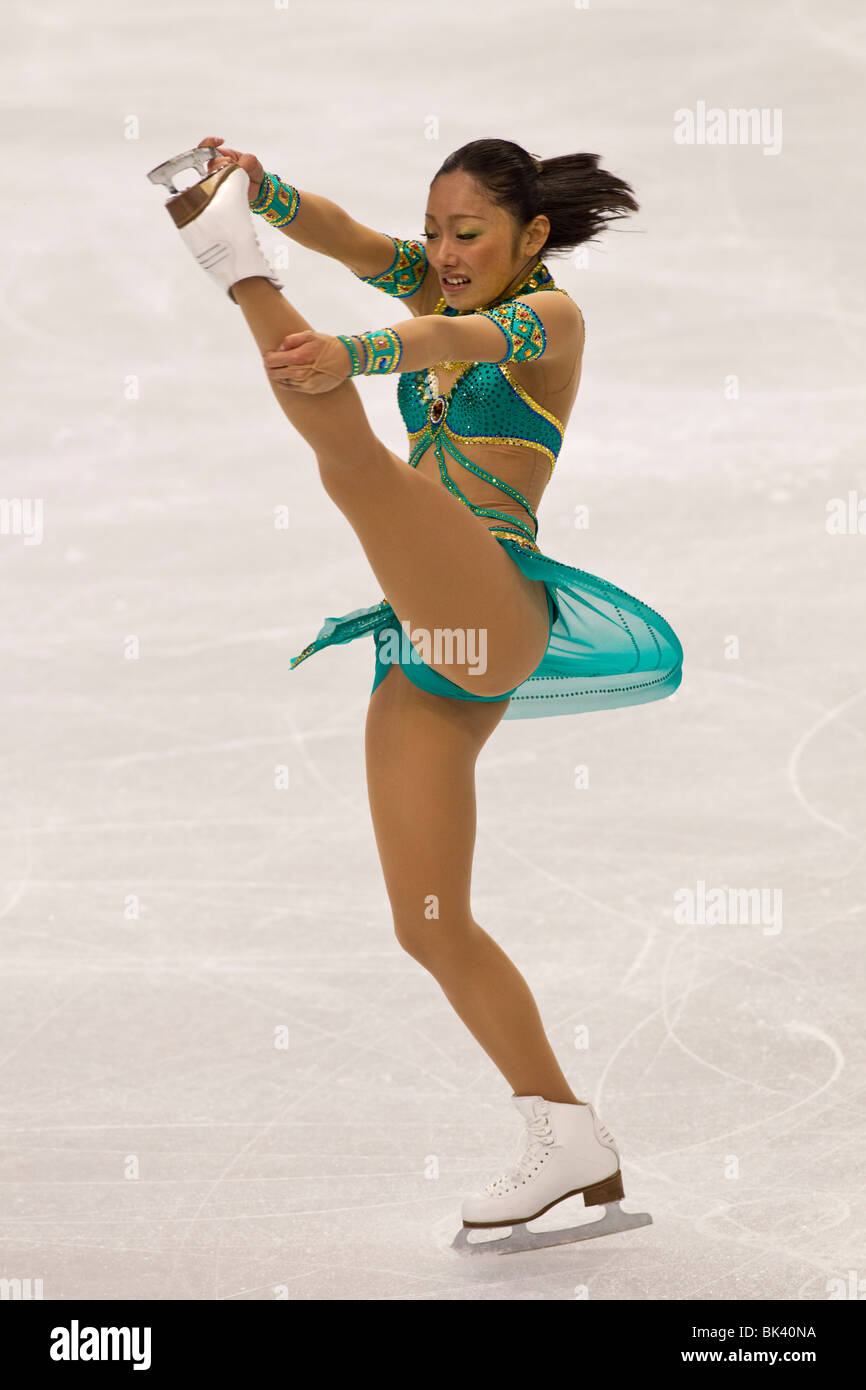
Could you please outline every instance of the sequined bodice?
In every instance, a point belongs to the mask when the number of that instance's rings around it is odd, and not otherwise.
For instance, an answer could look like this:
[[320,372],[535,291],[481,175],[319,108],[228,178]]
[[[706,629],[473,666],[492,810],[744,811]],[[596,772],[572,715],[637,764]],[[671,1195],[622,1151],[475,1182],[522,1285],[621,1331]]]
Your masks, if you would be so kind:
[[[463,450],[470,445],[526,447],[543,453],[552,470],[562,445],[564,427],[559,418],[539,405],[516,379],[512,363],[441,363],[461,370],[448,392],[440,392],[434,367],[399,375],[398,404],[410,441],[409,465],[415,467],[432,447],[442,483],[476,515],[497,521],[492,533],[507,536],[534,550],[537,520],[529,501],[508,483],[470,460]],[[377,277],[358,277],[400,299],[416,292],[423,282],[428,268],[424,244],[391,237],[396,252],[391,265]],[[528,523],[497,508],[476,505],[467,498],[447,469],[445,454],[494,488],[512,498],[530,519]],[[544,262],[537,263],[509,285],[495,305],[503,305],[540,291],[568,292],[559,290]],[[433,312],[452,316],[479,311],[450,308],[441,297]]]
[[474,443],[527,445],[542,451],[553,467],[562,445],[563,429],[557,418],[537,405],[515,379],[508,364],[473,363],[456,379],[448,395],[437,397],[430,369],[401,374],[398,385],[398,404],[412,446],[429,431],[424,447],[429,447],[443,430],[455,437],[465,446]]

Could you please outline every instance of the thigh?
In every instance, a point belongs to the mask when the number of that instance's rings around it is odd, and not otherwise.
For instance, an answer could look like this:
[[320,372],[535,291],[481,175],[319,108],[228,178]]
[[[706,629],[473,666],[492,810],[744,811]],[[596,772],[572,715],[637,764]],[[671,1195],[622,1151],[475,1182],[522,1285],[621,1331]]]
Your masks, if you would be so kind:
[[476,827],[475,768],[478,753],[505,713],[507,702],[477,705],[430,694],[413,686],[398,667],[392,668],[370,698],[365,737],[368,794],[375,836],[398,937],[409,952],[421,956],[434,954],[439,940],[473,930],[470,901],[471,873]]
[[513,689],[539,666],[549,639],[549,614],[544,584],[527,578],[482,522],[440,483],[418,474],[382,444],[379,453],[354,462],[318,459],[326,489],[351,523],[387,599],[422,659],[446,678],[472,694],[492,697]]

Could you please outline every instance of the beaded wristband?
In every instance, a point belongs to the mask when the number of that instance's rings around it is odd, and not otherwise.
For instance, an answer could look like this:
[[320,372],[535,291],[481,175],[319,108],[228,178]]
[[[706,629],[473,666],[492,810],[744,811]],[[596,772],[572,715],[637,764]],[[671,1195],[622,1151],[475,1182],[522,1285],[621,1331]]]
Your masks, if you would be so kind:
[[[395,330],[388,328],[354,335],[337,335],[340,341],[346,346],[352,365],[350,376],[389,374],[397,371],[402,357],[403,347],[401,339]],[[364,363],[362,367],[354,339],[360,343],[364,351]]]
[[265,171],[257,198],[250,206],[250,211],[261,215],[272,225],[279,227],[285,226],[295,218],[300,205],[300,195],[297,189],[281,180],[279,175]]
[[363,369],[360,362],[354,340],[351,336],[338,335],[339,339],[346,347],[350,357],[351,365],[350,377],[354,377],[363,374]]

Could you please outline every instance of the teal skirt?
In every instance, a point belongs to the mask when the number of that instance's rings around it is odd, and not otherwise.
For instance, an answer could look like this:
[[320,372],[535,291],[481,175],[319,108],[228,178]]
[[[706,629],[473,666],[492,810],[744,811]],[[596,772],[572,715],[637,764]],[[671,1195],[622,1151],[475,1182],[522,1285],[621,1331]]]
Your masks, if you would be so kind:
[[489,702],[509,698],[505,719],[576,713],[634,705],[662,699],[672,694],[681,684],[683,652],[679,639],[665,619],[646,604],[604,579],[567,565],[506,537],[496,537],[525,575],[546,585],[550,623],[548,647],[537,669],[514,690],[495,696],[476,696],[454,684],[422,660],[387,601],[326,620],[315,640],[290,662],[292,668],[317,651],[331,645],[345,643],[370,632],[375,639],[376,657],[372,694],[393,664],[398,664],[415,686],[446,698]]

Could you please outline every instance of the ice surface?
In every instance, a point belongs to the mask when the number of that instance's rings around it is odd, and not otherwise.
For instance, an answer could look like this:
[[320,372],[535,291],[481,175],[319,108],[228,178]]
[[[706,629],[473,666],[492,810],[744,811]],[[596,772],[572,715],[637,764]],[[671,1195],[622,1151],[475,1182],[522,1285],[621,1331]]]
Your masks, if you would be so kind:
[[[459,3],[220,5],[85,4],[19,5],[7,28],[1,278],[3,498],[42,500],[44,532],[37,545],[9,525],[0,537],[3,584],[0,1277],[42,1279],[45,1298],[385,1300],[568,1299],[584,1284],[593,1299],[824,1299],[863,1267],[864,618],[866,535],[827,532],[828,502],[866,497],[863,442],[862,99],[866,34],[855,3]],[[544,156],[584,149],[634,185],[642,211],[591,246],[586,267],[554,259],[554,274],[582,305],[588,330],[582,389],[540,518],[543,549],[635,592],[669,619],[685,643],[685,681],[673,699],[643,708],[500,725],[479,762],[474,914],[524,972],[575,1092],[594,1103],[622,1147],[627,1206],[653,1214],[646,1230],[488,1263],[449,1253],[463,1194],[501,1169],[520,1134],[508,1087],[426,972],[395,942],[366,803],[362,735],[374,655],[368,640],[288,666],[324,620],[381,597],[358,541],[322,489],[311,452],[275,407],[240,312],[190,260],[146,171],[211,132],[254,152],[296,186],[325,194],[380,231],[418,235],[428,182],[447,153],[469,139],[500,134]],[[269,252],[289,251],[286,295],[323,331],[370,329],[406,316],[346,271],[260,224]],[[782,147],[674,143],[674,112],[699,106],[782,111]],[[676,896],[699,886],[781,893],[781,923],[680,921]],[[406,453],[391,381],[362,384],[371,420],[391,448]]]

